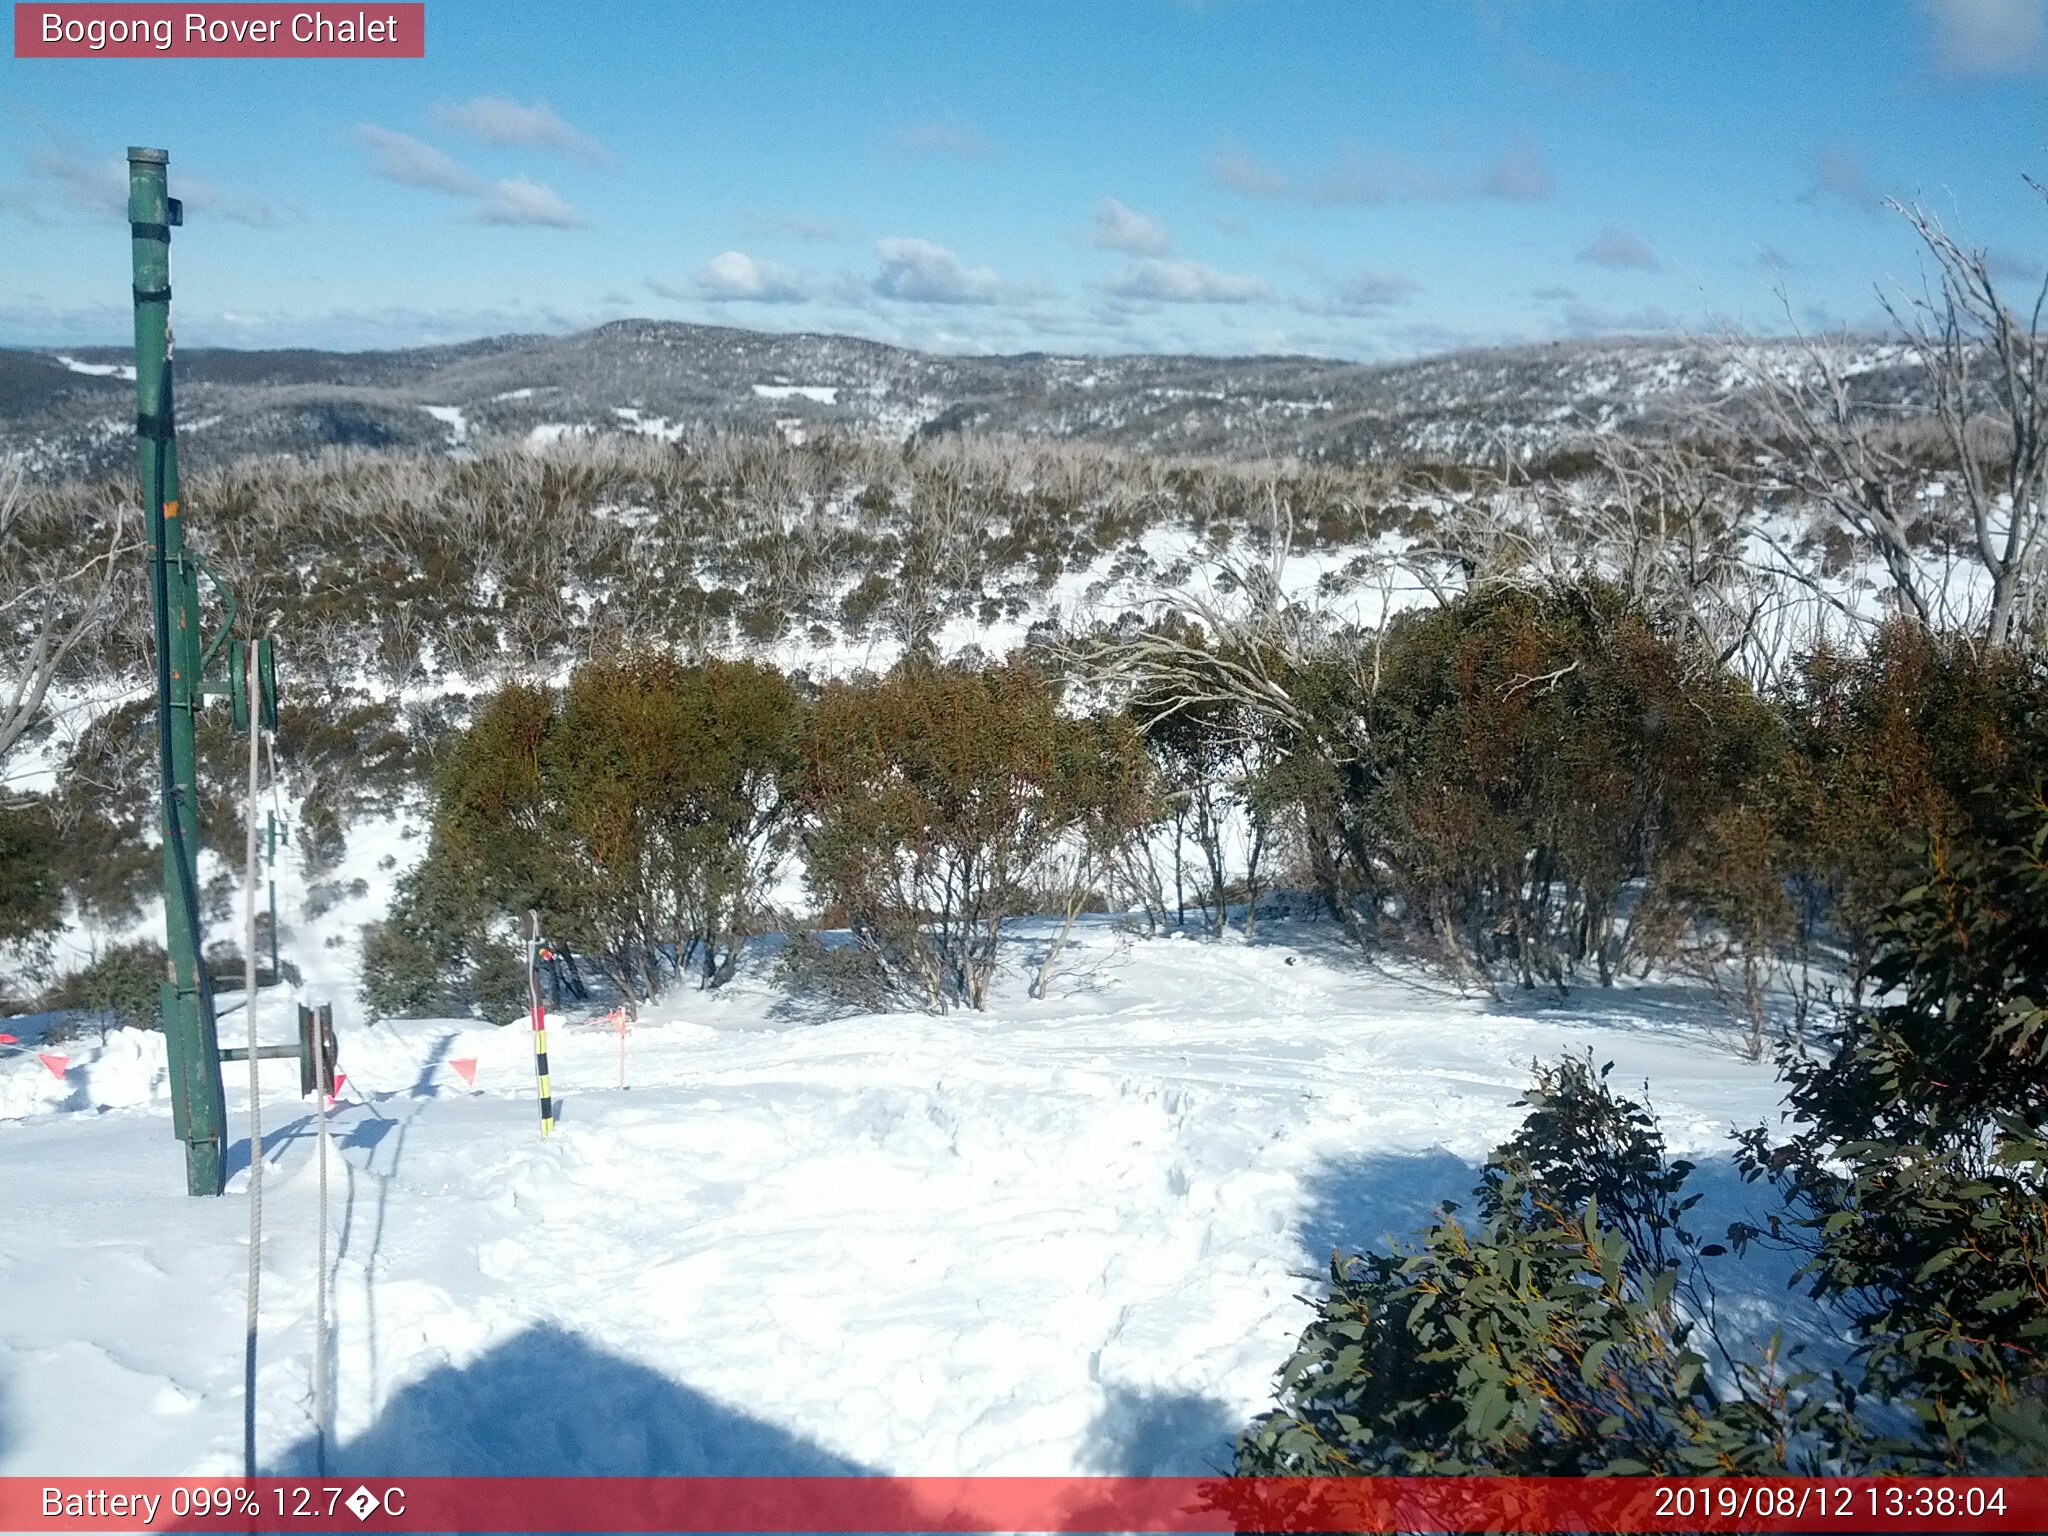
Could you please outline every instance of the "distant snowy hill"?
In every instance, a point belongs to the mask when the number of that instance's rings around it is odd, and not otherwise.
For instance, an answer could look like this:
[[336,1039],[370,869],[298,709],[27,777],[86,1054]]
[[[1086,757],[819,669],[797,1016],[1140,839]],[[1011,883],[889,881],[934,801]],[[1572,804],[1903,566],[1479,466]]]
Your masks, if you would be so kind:
[[[1727,397],[1739,380],[1718,344],[1678,339],[1584,341],[1465,352],[1378,366],[1301,357],[1091,356],[938,356],[843,336],[781,335],[665,322],[622,321],[570,336],[508,336],[452,346],[385,352],[187,350],[178,355],[181,425],[198,453],[301,452],[331,445],[464,448],[497,439],[544,441],[573,430],[674,435],[695,425],[798,432],[836,430],[897,440],[961,432],[1071,439],[1183,454],[1283,455],[1354,460],[1388,454],[1441,458],[1493,454],[1503,443],[1540,452],[1592,428],[1657,429],[1691,403]],[[0,448],[40,468],[113,468],[130,449],[132,389],[118,372],[132,361],[122,348],[74,348],[59,352],[0,351]],[[1895,347],[1866,343],[1858,377],[1877,399],[1908,395],[1914,379]],[[1790,343],[1753,344],[1791,359]]]

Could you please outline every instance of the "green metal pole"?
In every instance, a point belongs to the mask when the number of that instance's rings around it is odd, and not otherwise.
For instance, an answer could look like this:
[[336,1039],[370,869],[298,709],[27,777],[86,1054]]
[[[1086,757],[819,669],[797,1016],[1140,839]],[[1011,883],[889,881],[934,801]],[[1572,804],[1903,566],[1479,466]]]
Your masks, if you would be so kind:
[[198,567],[185,553],[175,446],[170,307],[170,230],[182,211],[167,194],[167,151],[133,147],[128,151],[135,324],[139,454],[144,510],[149,522],[152,596],[158,614],[159,722],[164,774],[163,817],[164,892],[169,973],[160,993],[177,1135],[186,1145],[188,1193],[218,1196],[224,1189],[225,1110],[215,1022],[200,968],[197,856],[198,846],[195,715],[202,696]]

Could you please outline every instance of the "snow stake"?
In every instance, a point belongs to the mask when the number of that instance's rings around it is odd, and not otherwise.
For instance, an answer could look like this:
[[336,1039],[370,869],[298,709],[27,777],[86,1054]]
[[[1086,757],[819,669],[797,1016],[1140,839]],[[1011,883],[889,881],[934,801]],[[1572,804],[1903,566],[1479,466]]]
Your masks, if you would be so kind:
[[538,968],[541,945],[537,911],[529,910],[527,924],[526,964],[530,1002],[530,1018],[534,1044],[537,1089],[541,1121],[541,1134],[544,1139],[551,1135],[554,1117],[544,1012],[540,996]]
[[632,1023],[631,1010],[623,1006],[611,1009],[606,1018],[616,1032],[618,1040],[618,1088],[623,1092],[626,1088],[626,1060],[627,1036]]

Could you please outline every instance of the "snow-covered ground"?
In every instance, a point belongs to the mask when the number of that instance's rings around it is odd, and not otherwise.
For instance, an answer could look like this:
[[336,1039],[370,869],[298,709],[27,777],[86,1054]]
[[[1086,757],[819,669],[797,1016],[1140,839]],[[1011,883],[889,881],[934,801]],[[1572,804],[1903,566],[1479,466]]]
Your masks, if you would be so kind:
[[[1513,1128],[1529,1061],[1587,1045],[1632,1086],[1647,1078],[1673,1152],[1700,1160],[1707,1221],[1723,1221],[1747,1195],[1727,1167],[1727,1131],[1773,1112],[1771,1071],[1736,1058],[1695,999],[1656,987],[1501,1003],[1453,996],[1423,976],[1370,967],[1317,921],[1266,919],[1258,941],[1134,936],[1096,919],[1048,1001],[1028,999],[1023,974],[1044,933],[1027,930],[988,1014],[882,1015],[820,1022],[775,990],[762,954],[721,994],[674,993],[630,1034],[622,1092],[617,1037],[602,1027],[557,1019],[549,1041],[562,1120],[552,1140],[538,1138],[527,1031],[470,1021],[344,1026],[332,1172],[333,1408],[342,1470],[428,1472],[1018,1473],[1203,1471],[1224,1464],[1234,1431],[1264,1404],[1329,1253],[1413,1230],[1443,1198],[1465,1196],[1481,1158]],[[227,1069],[234,1173],[227,1199],[187,1199],[155,1034],[73,1042],[61,1081],[26,1051],[0,1057],[0,1474],[232,1473],[239,1469],[248,1148],[242,1066]],[[279,1470],[307,1465],[315,1268],[315,1140],[291,1063],[267,1064],[259,1436],[263,1461]],[[1720,1260],[1724,1328],[1744,1334],[1800,1325],[1778,1268]],[[288,1013],[282,994],[264,1002],[274,1032]]]

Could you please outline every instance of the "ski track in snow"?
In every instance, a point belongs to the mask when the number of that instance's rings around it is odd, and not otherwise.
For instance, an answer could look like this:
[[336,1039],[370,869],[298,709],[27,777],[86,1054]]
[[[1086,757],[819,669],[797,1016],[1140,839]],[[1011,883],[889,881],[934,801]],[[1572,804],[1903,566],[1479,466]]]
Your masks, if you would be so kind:
[[[1267,923],[1259,941],[1121,937],[1103,921],[1085,928],[1075,973],[1033,1002],[1016,964],[988,1015],[877,1015],[812,1024],[792,1020],[759,959],[721,994],[673,993],[628,1038],[629,1091],[617,1091],[617,1037],[600,1027],[555,1019],[549,1042],[562,1119],[551,1141],[538,1138],[528,1031],[467,1020],[343,1028],[332,1184],[334,1416],[340,1473],[1199,1473],[1225,1465],[1234,1432],[1264,1406],[1334,1244],[1354,1249],[1418,1227],[1443,1198],[1465,1199],[1480,1159],[1514,1127],[1528,1061],[1589,1044],[1632,1090],[1646,1075],[1674,1153],[1703,1161],[1711,1210],[1731,1198],[1727,1130],[1772,1112],[1771,1072],[1733,1057],[1680,993],[1652,987],[1504,1008],[1366,967],[1316,922]],[[0,1237],[0,1474],[238,1473],[247,1145],[242,1067],[227,1071],[234,1177],[223,1201],[184,1198],[158,1036],[127,1031],[66,1046],[76,1061],[61,1083],[29,1055],[0,1058],[0,1174],[10,1194]],[[315,1141],[291,1062],[267,1063],[260,1447],[271,1469],[310,1471]],[[1782,1273],[1749,1265],[1723,1314],[1759,1333],[1788,1323]],[[290,1009],[280,992],[260,1014],[280,1038]],[[448,1063],[479,1060],[474,1090]],[[1027,927],[1017,959],[1044,939]]]

